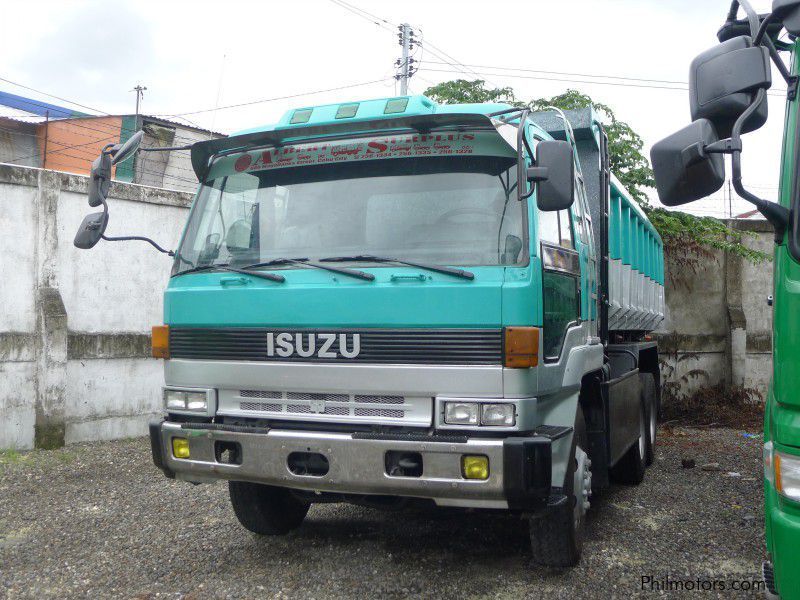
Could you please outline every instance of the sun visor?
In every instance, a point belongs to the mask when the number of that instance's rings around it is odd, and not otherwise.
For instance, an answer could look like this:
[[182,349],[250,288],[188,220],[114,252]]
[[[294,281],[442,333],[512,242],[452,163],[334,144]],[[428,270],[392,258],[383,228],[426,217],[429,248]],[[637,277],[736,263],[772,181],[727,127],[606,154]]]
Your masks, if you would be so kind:
[[[505,137],[490,130],[464,130],[346,138],[328,141],[282,145],[223,155],[213,162],[209,171],[208,180],[239,173],[250,173],[278,169],[391,159],[462,156],[466,157],[487,156],[516,158],[516,150],[511,147]],[[516,128],[511,127],[516,137]]]

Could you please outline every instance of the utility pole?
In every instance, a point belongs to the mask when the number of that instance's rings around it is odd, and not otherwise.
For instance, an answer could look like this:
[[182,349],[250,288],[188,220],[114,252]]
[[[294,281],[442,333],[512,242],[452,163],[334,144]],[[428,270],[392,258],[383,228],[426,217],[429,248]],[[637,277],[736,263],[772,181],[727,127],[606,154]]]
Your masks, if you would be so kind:
[[138,123],[138,118],[140,110],[140,102],[143,97],[143,92],[148,88],[139,84],[138,84],[131,91],[136,91],[136,107],[135,112],[137,121]]
[[410,57],[410,51],[413,50],[415,41],[414,35],[414,31],[408,23],[404,23],[398,26],[399,33],[398,35],[399,43],[402,48],[402,57],[394,63],[399,70],[399,74],[395,75],[395,79],[400,81],[401,86],[400,91],[400,95],[408,95],[408,81],[416,71],[413,67],[414,59]]
[[732,210],[732,198],[731,181],[729,178],[727,182],[728,193],[729,215],[729,219],[733,219]]

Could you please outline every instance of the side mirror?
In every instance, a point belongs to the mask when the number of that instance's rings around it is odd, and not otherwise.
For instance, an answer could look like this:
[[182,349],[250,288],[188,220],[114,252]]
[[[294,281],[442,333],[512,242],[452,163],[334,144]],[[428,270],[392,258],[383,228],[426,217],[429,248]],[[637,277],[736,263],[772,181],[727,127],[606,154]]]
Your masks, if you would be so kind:
[[725,167],[723,154],[706,152],[707,147],[719,141],[714,125],[708,119],[700,119],[681,130],[656,143],[651,150],[651,158],[658,194],[662,203],[668,206],[678,206],[708,196],[721,188],[725,179]]
[[536,166],[527,169],[527,178],[529,182],[537,182],[537,207],[543,211],[557,211],[567,209],[573,204],[575,192],[574,173],[575,166],[572,146],[569,142],[561,140],[548,140],[539,142],[536,148]]
[[101,212],[93,213],[86,216],[83,220],[74,239],[74,246],[81,249],[89,249],[95,246],[102,237],[106,229],[108,222],[108,214],[106,210]]
[[144,135],[144,130],[139,130],[132,135],[125,143],[118,147],[112,148],[110,152],[113,156],[113,164],[115,165],[127,159],[138,150]]
[[107,197],[111,182],[111,158],[107,153],[103,152],[92,164],[90,175],[88,191],[88,202],[90,206],[95,207],[99,206]]
[[774,0],[772,6],[772,12],[776,18],[780,20],[788,33],[795,36],[800,35],[800,0]]
[[[708,119],[713,123],[719,136],[723,139],[729,138],[735,121],[753,103],[753,94],[759,89],[769,89],[772,83],[769,50],[763,46],[754,47],[750,36],[739,36],[726,41],[700,54],[691,63],[689,78],[691,120]],[[760,105],[744,124],[742,134],[759,129],[766,121],[768,114],[768,103],[765,97]]]

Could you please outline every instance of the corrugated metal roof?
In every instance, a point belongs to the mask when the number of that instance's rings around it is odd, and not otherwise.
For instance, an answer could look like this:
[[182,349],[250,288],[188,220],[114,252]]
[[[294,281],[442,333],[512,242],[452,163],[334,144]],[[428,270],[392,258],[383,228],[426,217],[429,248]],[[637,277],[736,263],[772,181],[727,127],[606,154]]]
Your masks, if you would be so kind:
[[[229,134],[210,130],[191,125],[181,122],[165,119],[161,117],[142,114],[140,118],[162,124],[175,126],[187,130],[204,133],[209,133],[216,136],[223,137],[228,137]],[[90,115],[60,120],[65,121],[90,120],[90,119],[114,117],[121,118],[132,118],[136,116],[135,114],[118,114],[114,115]]]
[[46,121],[48,118],[19,109],[6,106],[0,106],[0,118],[4,118],[20,122],[31,123],[40,123]]

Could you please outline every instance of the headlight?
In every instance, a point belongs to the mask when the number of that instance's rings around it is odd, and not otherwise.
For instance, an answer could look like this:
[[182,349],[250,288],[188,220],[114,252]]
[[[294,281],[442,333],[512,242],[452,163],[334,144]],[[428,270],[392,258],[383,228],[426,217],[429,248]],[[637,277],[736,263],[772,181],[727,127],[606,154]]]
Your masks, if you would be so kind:
[[487,426],[514,426],[515,422],[515,407],[513,404],[501,403],[495,403],[491,404],[483,404],[481,414],[481,424]]
[[446,401],[444,405],[445,416],[444,420],[447,425],[472,425],[510,427],[516,424],[516,409],[514,404],[508,403],[487,403],[460,401]]
[[449,424],[466,425],[478,425],[479,404],[468,402],[447,402],[445,405],[445,423]]
[[781,452],[774,452],[773,456],[774,472],[774,484],[777,491],[785,497],[796,502],[800,502],[800,456],[789,455]]
[[187,411],[207,414],[208,410],[208,396],[206,391],[188,391],[169,389],[164,389],[164,404],[167,411]]

